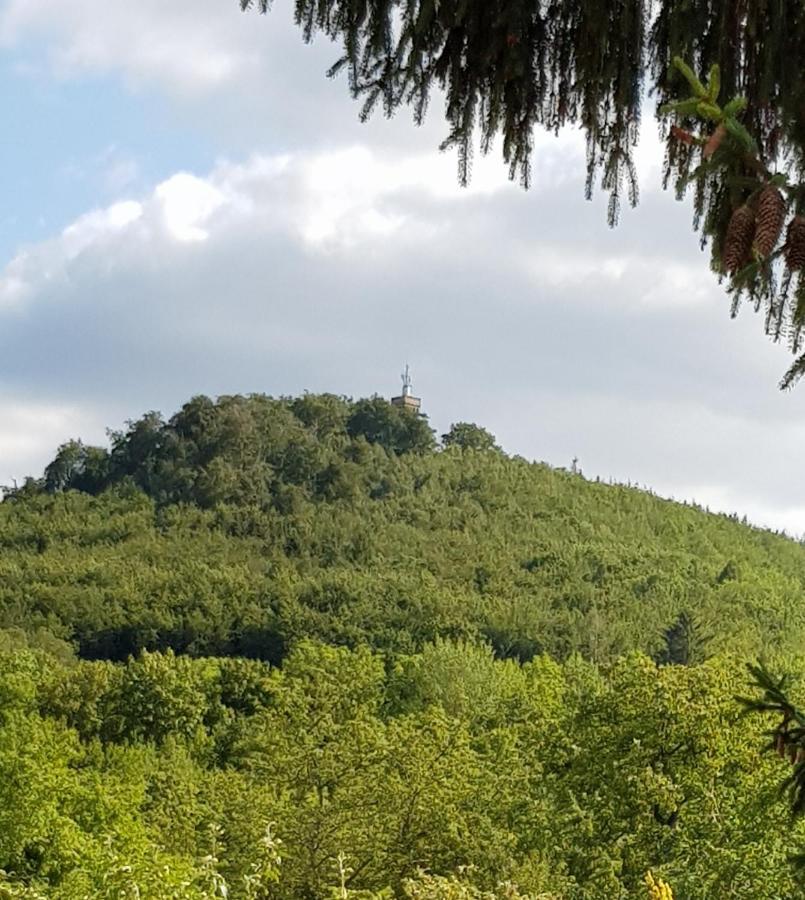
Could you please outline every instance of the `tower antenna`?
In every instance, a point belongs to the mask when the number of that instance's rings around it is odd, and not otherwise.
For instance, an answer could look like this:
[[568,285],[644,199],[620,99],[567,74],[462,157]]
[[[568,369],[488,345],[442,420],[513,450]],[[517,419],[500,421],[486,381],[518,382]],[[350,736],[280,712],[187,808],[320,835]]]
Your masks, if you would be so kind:
[[403,396],[411,396],[412,392],[412,380],[408,363],[406,363],[404,371],[401,376],[403,388]]
[[404,372],[401,374],[402,386],[402,392],[401,396],[392,398],[391,403],[396,407],[407,411],[416,415],[421,415],[421,402],[420,398],[414,397],[412,391],[412,380],[409,365],[406,363]]

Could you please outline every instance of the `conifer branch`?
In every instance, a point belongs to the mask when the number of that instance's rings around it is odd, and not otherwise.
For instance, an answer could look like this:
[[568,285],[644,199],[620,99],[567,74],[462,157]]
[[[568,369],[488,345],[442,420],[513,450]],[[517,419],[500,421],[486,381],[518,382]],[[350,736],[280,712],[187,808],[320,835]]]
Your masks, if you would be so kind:
[[[799,290],[805,235],[795,228],[793,245],[782,255],[776,253],[780,206],[769,192],[762,208],[753,208],[759,240],[746,260],[731,252],[731,266],[723,264],[730,217],[771,182],[782,191],[788,216],[805,212],[805,192],[799,182],[805,172],[805,96],[800,65],[805,56],[805,30],[794,25],[801,18],[801,0],[690,3],[686,0],[562,0],[490,2],[486,0],[295,0],[295,18],[307,42],[319,32],[342,46],[330,75],[345,71],[351,94],[361,101],[360,117],[364,120],[379,108],[390,118],[403,105],[411,105],[415,123],[422,123],[432,93],[444,95],[447,135],[441,146],[456,151],[459,182],[467,184],[476,147],[484,153],[499,145],[511,177],[529,187],[536,128],[555,133],[565,126],[581,127],[587,140],[586,196],[591,197],[597,185],[609,194],[608,222],[616,225],[624,194],[633,206],[639,197],[634,151],[638,141],[647,78],[651,78],[659,112],[678,121],[662,128],[667,139],[664,184],[673,184],[679,197],[692,188],[695,227],[703,246],[710,244],[713,268],[720,277],[728,275],[734,310],[746,299],[755,310],[765,312],[765,332],[775,340],[786,339],[794,353],[802,330],[794,321],[791,297]],[[241,9],[268,12],[271,0],[237,0]],[[788,386],[803,372],[797,361],[783,381]],[[739,186],[740,178],[754,179],[754,186]],[[694,122],[703,126],[699,135],[692,134]]]
[[[790,679],[785,675],[778,678],[772,675],[763,663],[747,665],[751,678],[751,685],[758,693],[752,696],[736,698],[743,707],[744,714],[772,714],[779,720],[775,727],[769,730],[769,742],[765,749],[774,751],[791,765],[792,769],[781,785],[781,790],[788,795],[792,815],[797,817],[805,813],[805,714],[789,699]],[[801,858],[805,863],[805,855]]]

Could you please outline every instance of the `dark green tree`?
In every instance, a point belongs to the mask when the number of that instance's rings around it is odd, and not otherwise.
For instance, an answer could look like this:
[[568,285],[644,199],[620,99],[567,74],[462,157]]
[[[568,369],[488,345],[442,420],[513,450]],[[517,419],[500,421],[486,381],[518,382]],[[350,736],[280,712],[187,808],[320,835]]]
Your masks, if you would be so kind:
[[111,479],[117,481],[129,478],[141,489],[152,495],[158,495],[164,493],[162,473],[171,450],[161,414],[152,410],[137,420],[128,422],[126,431],[112,432],[112,445],[109,469]]
[[84,445],[81,441],[71,440],[61,446],[53,460],[45,469],[44,478],[45,489],[51,493],[72,489],[95,493],[103,486],[109,475],[109,453],[102,448]]
[[388,451],[398,454],[413,452],[422,453],[433,449],[435,445],[434,435],[425,418],[407,410],[398,408],[382,398],[376,396],[372,398],[357,401],[347,421],[347,432],[352,438],[363,437],[370,443],[382,445]]
[[350,403],[344,398],[331,394],[316,394],[306,393],[289,401],[290,408],[294,415],[319,439],[330,437],[335,438],[346,436],[346,423],[350,410]]
[[448,433],[442,435],[442,442],[445,447],[455,447],[462,450],[474,450],[479,451],[500,450],[495,441],[495,436],[487,430],[473,423],[459,422],[452,425]]
[[[800,819],[805,813],[805,714],[791,697],[792,679],[789,675],[775,676],[762,661],[747,666],[751,679],[752,695],[738,698],[746,714],[772,715],[775,719],[775,724],[767,733],[769,739],[766,749],[777,754],[790,768],[782,783],[782,791],[786,794],[793,816]],[[805,852],[792,856],[792,860],[800,870],[805,868]]]
[[687,666],[699,664],[707,658],[711,635],[707,629],[696,616],[686,611],[682,611],[673,623],[663,631],[663,647],[657,655],[657,662],[663,665],[683,665]]

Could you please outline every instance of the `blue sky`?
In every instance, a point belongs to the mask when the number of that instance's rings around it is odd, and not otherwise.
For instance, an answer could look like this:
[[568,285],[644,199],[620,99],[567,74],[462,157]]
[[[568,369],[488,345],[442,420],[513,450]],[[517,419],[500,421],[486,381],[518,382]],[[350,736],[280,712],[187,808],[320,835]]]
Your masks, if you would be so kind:
[[188,167],[202,171],[210,167],[218,151],[207,130],[195,127],[190,119],[177,123],[163,97],[153,91],[132,93],[117,76],[85,73],[71,77],[53,77],[41,46],[29,41],[0,57],[0,108],[4,109],[5,134],[0,143],[0,195],[3,199],[3,213],[0,217],[0,255],[7,260],[20,244],[46,239],[93,206],[113,200],[121,192],[143,189],[178,170]]
[[0,0],[0,96],[5,124],[0,157],[0,484],[40,471],[59,443],[73,436],[102,443],[106,431],[151,408],[170,413],[194,393],[334,391],[354,396],[395,393],[406,360],[438,432],[461,419],[485,424],[509,451],[564,466],[577,455],[586,474],[645,484],[668,496],[690,498],[796,534],[805,531],[805,480],[796,467],[805,435],[805,388],[783,395],[775,387],[789,360],[784,348],[766,342],[759,319],[746,311],[735,321],[690,228],[689,210],[659,188],[660,147],[650,121],[639,151],[642,203],[612,232],[605,225],[605,201],[583,199],[584,147],[579,133],[539,137],[532,191],[510,184],[498,156],[477,161],[469,190],[456,186],[454,159],[435,150],[444,132],[437,98],[425,127],[415,130],[406,114],[361,125],[343,82],[323,77],[337,50],[323,41],[307,47],[292,22],[290,0],[278,0],[269,17],[239,13],[236,0],[140,0],[135,4],[64,0]]

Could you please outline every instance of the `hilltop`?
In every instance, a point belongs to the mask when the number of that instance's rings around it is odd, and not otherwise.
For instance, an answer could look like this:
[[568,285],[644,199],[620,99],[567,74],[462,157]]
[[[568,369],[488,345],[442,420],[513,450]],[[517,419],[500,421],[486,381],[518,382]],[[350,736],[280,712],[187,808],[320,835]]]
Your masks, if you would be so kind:
[[461,422],[439,444],[426,421],[376,397],[355,402],[331,394],[276,399],[261,395],[193,399],[168,421],[152,411],[113,435],[109,448],[89,447],[74,439],[62,445],[41,479],[30,479],[0,504],[0,627],[30,640],[67,641],[84,657],[122,660],[144,649],[204,655],[247,655],[278,663],[301,638],[398,654],[415,652],[438,637],[487,641],[498,657],[526,660],[545,652],[562,661],[577,652],[596,662],[607,662],[635,649],[662,661],[693,662],[724,650],[748,655],[797,648],[805,637],[805,548],[790,539],[699,508],[667,501],[637,489],[588,481],[579,475],[506,455],[482,427]]

